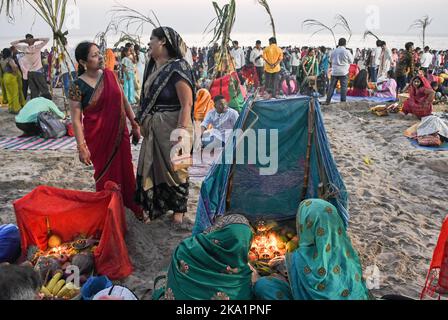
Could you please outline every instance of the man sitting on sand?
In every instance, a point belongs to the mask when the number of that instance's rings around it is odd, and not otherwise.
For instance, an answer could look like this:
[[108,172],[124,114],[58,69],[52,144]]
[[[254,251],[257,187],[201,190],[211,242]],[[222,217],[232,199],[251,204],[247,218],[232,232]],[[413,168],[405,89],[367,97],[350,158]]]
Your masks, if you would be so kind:
[[434,90],[436,94],[435,99],[435,103],[446,102],[448,99],[447,100],[448,92],[448,88],[444,86],[439,84],[437,81],[434,81],[430,83],[433,90]]
[[42,97],[30,100],[22,109],[15,119],[17,128],[23,131],[25,135],[30,136],[36,136],[40,134],[41,130],[38,125],[38,117],[39,113],[44,112],[51,112],[59,118],[61,119],[65,119],[65,114],[59,110],[59,108],[52,101]]
[[[202,122],[201,127],[204,147],[212,145],[218,148],[223,147],[226,141],[226,131],[233,129],[239,117],[238,112],[233,109],[229,108],[227,102],[223,96],[216,96],[214,99],[215,109],[209,112],[206,116],[205,120]],[[209,132],[206,132],[208,127],[211,126],[214,128]]]

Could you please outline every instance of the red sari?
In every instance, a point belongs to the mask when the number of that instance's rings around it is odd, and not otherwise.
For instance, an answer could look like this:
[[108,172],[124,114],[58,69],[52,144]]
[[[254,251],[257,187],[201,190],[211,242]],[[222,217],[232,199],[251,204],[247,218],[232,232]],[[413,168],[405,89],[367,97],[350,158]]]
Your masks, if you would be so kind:
[[430,93],[427,91],[432,89],[431,85],[427,79],[422,76],[418,76],[423,85],[423,86],[417,89],[414,87],[413,82],[415,78],[411,81],[410,90],[410,99],[406,100],[403,106],[403,112],[406,114],[412,113],[419,118],[422,118],[431,115],[433,111],[433,107]]
[[88,105],[83,111],[83,122],[85,138],[88,147],[91,154],[91,158],[95,171],[94,177],[95,179],[97,192],[103,191],[107,181],[112,181],[116,183],[120,186],[125,206],[137,214],[141,213],[142,209],[134,202],[134,196],[136,185],[131,152],[130,135],[127,126],[123,92],[113,72],[109,70],[105,69]]

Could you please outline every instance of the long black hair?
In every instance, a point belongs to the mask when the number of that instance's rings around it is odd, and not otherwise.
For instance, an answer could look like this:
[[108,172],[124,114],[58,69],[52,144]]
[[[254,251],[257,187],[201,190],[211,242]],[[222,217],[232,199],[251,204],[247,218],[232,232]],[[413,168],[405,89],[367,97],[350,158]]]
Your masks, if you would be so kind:
[[137,62],[141,62],[139,61],[140,59],[140,57],[139,56],[141,48],[140,47],[137,43],[134,47],[135,57],[135,61]]
[[4,48],[2,51],[2,57],[5,59],[10,58],[12,55],[12,51],[8,48]]
[[121,52],[121,59],[124,59],[129,51],[130,51],[130,48],[128,47],[124,47]]
[[76,47],[75,54],[76,61],[78,62],[78,76],[80,76],[86,72],[85,68],[84,67],[80,62],[82,60],[87,62],[88,60],[89,53],[91,49],[94,45],[98,47],[95,43],[86,41],[82,42]]
[[368,84],[367,80],[368,76],[367,70],[364,69],[359,72],[359,74],[355,77],[354,81],[354,85],[353,85],[355,89],[359,89],[364,90],[368,88]]

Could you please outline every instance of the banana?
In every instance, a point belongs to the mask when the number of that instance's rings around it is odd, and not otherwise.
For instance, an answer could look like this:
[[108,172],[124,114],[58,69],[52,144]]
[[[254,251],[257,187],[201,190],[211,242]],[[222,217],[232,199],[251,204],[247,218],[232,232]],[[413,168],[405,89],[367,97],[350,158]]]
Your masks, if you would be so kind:
[[55,286],[52,291],[53,295],[56,295],[60,292],[62,288],[65,284],[65,280],[59,280]]
[[69,296],[70,290],[69,286],[67,285],[69,284],[67,284],[63,286],[62,289],[58,292],[57,297],[60,298],[66,297]]
[[52,293],[54,288],[58,282],[62,277],[62,273],[58,272],[58,273],[54,275],[54,276],[50,281],[47,286],[47,289]]
[[48,287],[42,286],[41,290],[40,291],[41,293],[45,295],[45,297],[52,297],[52,296],[51,292],[46,288]]

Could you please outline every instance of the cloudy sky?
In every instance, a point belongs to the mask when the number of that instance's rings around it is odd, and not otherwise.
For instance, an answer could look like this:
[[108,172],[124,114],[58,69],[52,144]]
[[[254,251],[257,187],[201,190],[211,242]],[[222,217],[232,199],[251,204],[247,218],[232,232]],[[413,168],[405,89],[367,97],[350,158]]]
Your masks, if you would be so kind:
[[[363,33],[366,28],[372,29],[381,34],[395,34],[418,33],[407,29],[412,21],[426,14],[430,15],[434,20],[427,32],[432,35],[443,35],[448,33],[445,15],[446,0],[379,0],[375,1],[343,0],[319,0],[319,6],[313,5],[313,1],[295,0],[269,0],[279,33],[307,33],[302,28],[301,23],[305,18],[316,18],[329,24],[337,13],[343,14],[350,22],[354,33]],[[144,13],[154,10],[162,24],[172,26],[181,33],[202,33],[205,27],[214,16],[214,12],[210,0],[122,0],[123,3]],[[117,0],[103,0],[99,1],[85,0],[77,0],[77,5],[79,9],[79,25],[70,30],[71,35],[86,36],[95,34],[104,29],[110,20],[110,10]],[[256,4],[256,0],[237,0],[237,21],[234,29],[235,33],[261,33],[270,32],[267,15],[262,7]],[[0,37],[21,36],[28,32],[36,34],[48,33],[48,29],[34,13],[25,7],[25,10],[15,9],[16,20],[14,24],[9,24],[3,14],[0,19]],[[217,0],[221,5],[227,1]]]

